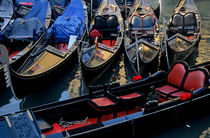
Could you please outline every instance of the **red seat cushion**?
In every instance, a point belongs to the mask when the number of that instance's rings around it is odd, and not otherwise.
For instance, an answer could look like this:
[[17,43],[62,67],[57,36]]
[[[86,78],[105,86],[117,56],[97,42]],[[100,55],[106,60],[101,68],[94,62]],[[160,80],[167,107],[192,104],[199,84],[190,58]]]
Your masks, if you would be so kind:
[[164,86],[156,88],[157,91],[158,89],[161,93],[162,98],[163,97],[167,97],[169,95],[173,97],[178,97],[187,92],[183,91],[182,91],[179,89],[169,85],[164,85]]
[[187,76],[186,78],[183,86],[184,90],[189,91],[191,91],[193,88],[193,92],[194,91],[200,88],[204,87],[205,83],[206,76],[204,72],[201,70],[192,70],[194,71],[190,71]]
[[156,90],[161,91],[163,93],[168,94],[175,91],[180,90],[170,85],[164,85],[162,86],[155,89]]
[[177,63],[177,65],[176,63],[170,71],[168,75],[167,82],[168,80],[168,83],[173,85],[179,88],[181,87],[182,81],[185,74],[187,70],[187,66],[185,64],[181,63]]
[[98,98],[92,99],[92,103],[93,102],[98,106],[108,106],[116,104],[115,103],[106,97],[102,97]]
[[183,94],[187,92],[184,91],[177,91],[179,92],[172,93],[171,96],[178,97],[179,97]]
[[114,40],[102,40],[102,44],[103,44],[109,47],[113,48],[113,46],[114,46],[116,41]]
[[126,99],[124,100],[136,98],[142,96],[141,94],[137,93],[130,93],[125,95],[119,96],[121,99]]
[[90,105],[95,109],[100,112],[114,110],[117,105],[117,102],[114,101],[108,97],[104,96],[100,97],[98,97],[87,100],[90,102],[88,102],[89,104]]

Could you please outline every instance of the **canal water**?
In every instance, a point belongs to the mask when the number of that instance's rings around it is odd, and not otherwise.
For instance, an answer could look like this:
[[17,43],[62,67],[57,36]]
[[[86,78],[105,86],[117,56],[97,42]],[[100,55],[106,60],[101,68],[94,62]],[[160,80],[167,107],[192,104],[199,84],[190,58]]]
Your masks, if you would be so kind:
[[[77,58],[70,64],[66,66],[66,68],[51,82],[46,85],[44,83],[38,86],[34,83],[34,87],[24,90],[30,94],[22,100],[16,100],[11,94],[10,90],[1,90],[0,95],[0,115],[2,115],[37,106],[59,101],[61,101],[80,96],[88,94],[87,88],[91,85],[98,85],[103,84],[109,82],[120,82],[120,84],[124,84],[132,80],[132,78],[135,74],[126,58],[124,54],[122,53],[117,60],[97,81],[93,82],[84,82],[81,71],[80,66]],[[202,31],[201,29],[202,37],[198,49],[195,51],[188,61],[190,65],[201,63],[210,60],[210,17],[209,10],[210,0],[194,0],[199,10],[200,14],[202,18]],[[150,137],[190,137],[209,136],[210,134],[210,120],[210,114],[206,114],[208,115],[204,115],[202,119],[198,119],[193,122],[189,124],[186,123],[182,125],[170,128],[160,131],[161,132]],[[172,12],[176,5],[178,0],[159,0],[161,4],[161,10],[160,23],[164,23],[167,22]],[[157,4],[158,0],[149,0],[154,8]],[[24,85],[19,86],[23,87]]]

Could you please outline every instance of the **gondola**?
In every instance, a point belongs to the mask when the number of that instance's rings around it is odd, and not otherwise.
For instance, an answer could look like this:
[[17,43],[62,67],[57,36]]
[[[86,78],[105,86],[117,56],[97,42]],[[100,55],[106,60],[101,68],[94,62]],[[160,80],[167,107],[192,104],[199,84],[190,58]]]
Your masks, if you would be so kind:
[[200,29],[201,31],[201,18],[198,10],[193,0],[180,0],[177,5],[174,11],[173,12],[169,22],[166,28],[166,41],[168,53],[169,64],[171,65],[178,60],[186,60],[198,46],[201,36]]
[[82,69],[82,73],[86,82],[94,81],[98,79],[111,65],[115,60],[116,59],[119,52],[120,52],[121,46],[123,39],[123,31],[124,29],[123,20],[120,9],[116,3],[115,0],[105,0],[103,1],[102,1],[94,18],[90,25],[90,27],[88,33],[85,38],[83,43],[82,43],[80,55],[80,61]]
[[[8,129],[8,133],[12,135],[21,132],[25,132],[26,126],[29,134],[44,135],[47,137],[122,137],[143,137],[146,129],[156,128],[162,126],[165,122],[171,125],[174,120],[187,118],[189,115],[198,114],[201,109],[206,109],[200,107],[204,106],[208,106],[210,97],[209,90],[209,79],[210,61],[193,67],[189,67],[186,62],[181,61],[176,62],[170,69],[169,72],[159,71],[148,77],[137,81],[128,83],[120,86],[116,83],[108,84],[101,86],[90,87],[89,91],[89,95],[41,106],[42,107],[37,107],[14,114],[8,115],[1,117],[2,128]],[[21,121],[24,121],[26,125],[19,128],[20,132],[16,130],[16,126],[21,126]],[[2,131],[6,134],[6,131]],[[189,112],[193,108],[194,109]]]
[[70,59],[77,59],[76,55],[77,51],[77,47],[78,47],[86,32],[86,26],[88,18],[87,15],[87,10],[85,2],[80,0],[80,1],[76,0],[72,0],[62,15],[58,17],[52,25],[48,30],[46,35],[36,45],[34,49],[31,53],[17,70],[12,70],[12,74],[14,78],[20,81],[28,83],[34,83],[39,81],[43,81],[45,79],[50,78],[50,76],[54,76],[57,71],[61,70],[67,63],[70,64]]
[[[33,5],[33,6],[27,14],[22,18],[17,18],[2,32],[1,41],[2,44],[6,45],[7,48],[9,53],[10,62],[10,66],[15,69],[19,67],[19,66],[30,52],[31,52],[34,47],[40,40],[44,35],[45,31],[45,26],[47,29],[50,24],[51,16],[51,9],[49,5],[48,1],[44,0],[45,1],[41,1],[37,0]],[[0,66],[0,71],[1,73],[3,69],[2,66]]]
[[141,74],[143,70],[139,69],[143,66],[145,67],[152,66],[153,69],[157,67],[159,63],[158,58],[161,50],[160,49],[160,41],[159,24],[158,20],[152,8],[151,8],[146,0],[137,0],[133,5],[132,9],[131,9],[127,19],[125,22],[126,30],[125,28],[125,33],[124,44],[125,52],[130,62],[136,73],[137,74]]
[[0,3],[0,10],[1,8],[0,13],[0,33],[7,27],[12,19],[13,15],[13,4],[12,0],[2,0]]

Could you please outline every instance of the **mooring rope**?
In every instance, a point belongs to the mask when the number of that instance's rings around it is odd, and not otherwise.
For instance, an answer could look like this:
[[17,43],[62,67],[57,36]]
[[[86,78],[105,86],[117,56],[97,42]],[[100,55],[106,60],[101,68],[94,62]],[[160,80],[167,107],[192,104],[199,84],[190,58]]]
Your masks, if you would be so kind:
[[67,122],[69,121],[64,121],[63,118],[62,116],[58,124],[64,129],[68,127],[70,127],[75,124],[78,125],[90,125],[91,123],[92,122],[88,121],[87,122],[88,118],[87,116],[84,120],[72,121]]

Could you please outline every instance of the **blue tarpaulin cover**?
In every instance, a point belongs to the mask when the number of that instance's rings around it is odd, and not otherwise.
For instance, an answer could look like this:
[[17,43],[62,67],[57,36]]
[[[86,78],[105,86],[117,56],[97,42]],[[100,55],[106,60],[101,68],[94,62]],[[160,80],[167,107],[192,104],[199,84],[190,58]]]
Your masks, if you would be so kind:
[[54,23],[48,30],[48,36],[54,35],[54,38],[56,42],[68,42],[71,35],[77,35],[79,39],[80,38],[81,38],[85,30],[85,16],[83,6],[81,0],[71,0],[71,2],[62,15],[58,17]]
[[23,18],[17,18],[12,24],[7,27],[3,33],[4,37],[8,38],[9,39],[30,39],[32,38],[40,32],[44,30],[44,26],[45,26],[47,10],[48,2],[47,0],[38,0],[34,5],[27,15]]

